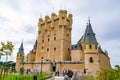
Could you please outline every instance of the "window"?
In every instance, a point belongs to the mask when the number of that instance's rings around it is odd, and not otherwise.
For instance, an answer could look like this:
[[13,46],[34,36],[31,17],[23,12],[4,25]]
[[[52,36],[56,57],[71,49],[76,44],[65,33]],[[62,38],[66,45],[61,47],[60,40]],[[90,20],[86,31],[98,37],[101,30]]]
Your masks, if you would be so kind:
[[43,42],[44,42],[43,38],[42,41]]
[[56,51],[56,47],[54,47],[54,51]]
[[54,37],[54,40],[56,40],[56,37]]
[[90,38],[90,34],[88,33],[87,32],[87,37]]
[[86,49],[86,46],[84,46],[84,49]]
[[49,51],[49,48],[47,48],[47,51]]
[[49,37],[48,39],[48,43],[50,41]]
[[100,63],[100,60],[98,60],[98,63]]
[[95,45],[95,49],[97,49],[97,45]]
[[21,57],[22,57],[21,53],[20,56]]
[[71,61],[71,56],[70,59]]
[[89,45],[89,49],[92,49],[92,45]]
[[75,47],[76,48],[77,48],[76,44]]
[[93,63],[93,58],[91,56],[89,59],[90,64],[91,63]]
[[68,48],[68,51],[70,51],[70,48]]
[[47,36],[50,37],[50,35]]
[[42,49],[44,49],[44,46],[42,46]]

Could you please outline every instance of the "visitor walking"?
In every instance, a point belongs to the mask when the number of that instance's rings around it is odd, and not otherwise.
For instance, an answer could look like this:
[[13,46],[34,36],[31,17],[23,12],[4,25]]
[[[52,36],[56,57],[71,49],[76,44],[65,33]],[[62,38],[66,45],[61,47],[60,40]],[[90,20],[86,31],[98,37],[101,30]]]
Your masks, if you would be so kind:
[[36,70],[35,71],[35,72],[33,76],[33,80],[37,80],[37,77],[39,72]]
[[80,78],[77,71],[75,71],[71,80],[80,80]]
[[68,80],[72,80],[71,79],[73,75],[73,71],[72,70],[68,70],[68,75],[67,73],[68,77]]

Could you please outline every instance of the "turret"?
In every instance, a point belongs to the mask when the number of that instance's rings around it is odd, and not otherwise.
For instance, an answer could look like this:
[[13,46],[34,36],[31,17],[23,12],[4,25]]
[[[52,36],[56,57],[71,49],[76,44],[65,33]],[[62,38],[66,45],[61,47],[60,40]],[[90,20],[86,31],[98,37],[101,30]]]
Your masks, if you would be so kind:
[[93,72],[91,72],[93,76],[94,75],[95,75],[97,70],[99,70],[100,65],[99,61],[100,61],[98,49],[98,43],[96,39],[95,34],[93,31],[90,21],[89,19],[89,23],[88,21],[87,26],[84,34],[80,42],[82,46],[83,51],[85,56],[85,68]]
[[15,67],[17,72],[18,70],[19,72],[19,70],[21,67],[21,63],[25,62],[24,61],[24,51],[23,44],[23,40],[18,51],[16,61],[16,67]]
[[98,44],[98,43],[96,39],[95,34],[93,31],[90,21],[89,19],[89,23],[88,21],[87,26],[84,34],[81,41],[82,47],[84,51],[84,53],[91,52],[98,52],[98,46],[97,48]]

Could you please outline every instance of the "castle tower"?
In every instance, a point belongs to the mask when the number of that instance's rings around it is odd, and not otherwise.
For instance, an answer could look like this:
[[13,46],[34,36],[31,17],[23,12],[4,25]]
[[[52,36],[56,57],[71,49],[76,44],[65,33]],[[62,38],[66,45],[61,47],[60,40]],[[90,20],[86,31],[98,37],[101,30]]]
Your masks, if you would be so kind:
[[65,10],[60,10],[58,16],[54,13],[51,14],[51,19],[49,16],[45,16],[45,20],[44,21],[41,17],[39,20],[38,27],[38,43],[36,55],[36,62],[40,62],[42,57],[44,60],[59,61],[65,61],[70,60],[70,53],[71,41],[71,37],[72,21],[72,14],[68,14],[67,16],[67,11]]
[[91,25],[90,20],[89,21],[86,28],[85,32],[82,38],[81,43],[83,50],[83,51],[85,55],[85,68],[93,72],[92,73],[94,76],[96,72],[99,68],[99,60],[100,62],[99,58],[98,47],[97,48],[98,44],[98,43],[96,39],[95,34],[92,29]]
[[23,44],[23,40],[18,51],[16,59],[16,68],[15,66],[16,71],[20,71],[19,70],[21,66],[21,64],[24,60],[24,51]]

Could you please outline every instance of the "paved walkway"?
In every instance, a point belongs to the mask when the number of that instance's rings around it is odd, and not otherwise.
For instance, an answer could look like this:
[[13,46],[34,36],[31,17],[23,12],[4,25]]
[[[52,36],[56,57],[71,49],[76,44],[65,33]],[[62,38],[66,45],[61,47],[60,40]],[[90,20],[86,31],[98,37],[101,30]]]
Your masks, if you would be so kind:
[[64,80],[64,77],[62,76],[55,76],[53,77],[46,80]]

